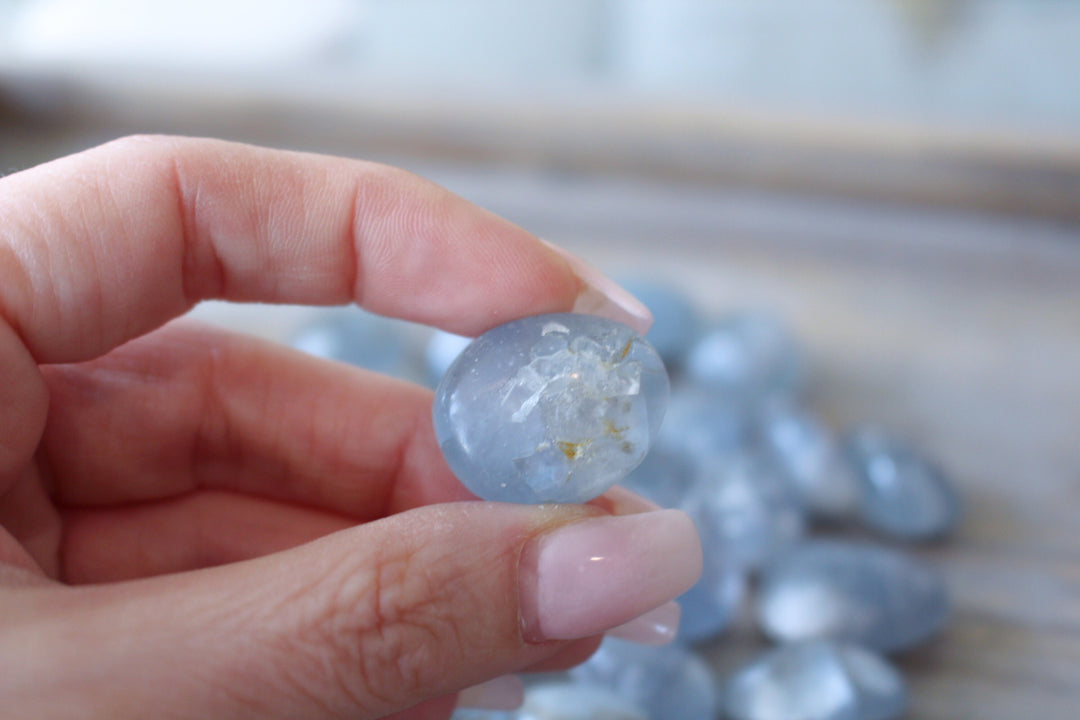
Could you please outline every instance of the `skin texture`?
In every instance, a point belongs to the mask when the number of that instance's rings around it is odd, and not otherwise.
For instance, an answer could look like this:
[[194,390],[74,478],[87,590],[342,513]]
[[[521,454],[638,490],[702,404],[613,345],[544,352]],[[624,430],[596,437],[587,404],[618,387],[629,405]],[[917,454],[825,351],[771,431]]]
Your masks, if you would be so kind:
[[318,304],[358,303],[373,311],[472,335],[526,314],[570,311],[581,297],[597,298],[573,262],[524,231],[413,175],[375,164],[202,140],[136,136],[0,179],[0,644],[0,692],[6,711],[17,717],[109,718],[447,718],[459,690],[510,671],[567,667],[588,657],[599,640],[527,642],[520,631],[517,566],[523,546],[557,527],[619,509],[607,498],[588,506],[524,507],[475,502],[450,473],[433,439],[428,390],[175,318],[203,299]]

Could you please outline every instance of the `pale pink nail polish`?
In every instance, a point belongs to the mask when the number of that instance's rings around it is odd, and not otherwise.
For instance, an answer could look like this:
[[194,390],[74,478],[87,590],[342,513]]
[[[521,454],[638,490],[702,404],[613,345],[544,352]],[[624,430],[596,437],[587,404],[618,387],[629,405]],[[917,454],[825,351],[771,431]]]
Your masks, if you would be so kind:
[[514,710],[522,705],[524,698],[524,685],[521,679],[514,675],[504,675],[478,685],[467,688],[458,694],[457,707],[491,710]]
[[605,275],[578,257],[547,241],[542,241],[566,260],[575,274],[583,281],[583,287],[573,308],[574,312],[600,316],[626,324],[643,336],[647,333],[652,323],[652,315],[648,308],[627,291]]
[[701,573],[701,547],[694,524],[685,513],[675,510],[658,511],[621,516],[593,518],[562,527],[527,544],[521,556],[519,586],[523,633],[531,641],[581,638],[601,633],[630,621],[677,597],[694,584]]
[[621,639],[645,645],[658,646],[667,644],[674,641],[678,631],[681,609],[677,602],[671,601],[624,624],[611,629],[606,634]]

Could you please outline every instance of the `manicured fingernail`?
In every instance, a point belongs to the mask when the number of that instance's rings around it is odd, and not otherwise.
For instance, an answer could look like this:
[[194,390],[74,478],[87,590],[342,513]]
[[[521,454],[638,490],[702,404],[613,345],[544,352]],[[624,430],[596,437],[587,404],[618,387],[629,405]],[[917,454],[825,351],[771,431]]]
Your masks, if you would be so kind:
[[457,707],[490,710],[514,710],[522,705],[524,697],[524,686],[522,680],[514,675],[505,675],[461,691],[458,696]]
[[531,641],[576,639],[598,634],[624,624],[680,595],[695,583],[701,572],[701,547],[694,524],[685,513],[675,510],[661,510],[638,514],[593,518],[565,526],[531,541],[522,551],[519,580],[523,635]]
[[546,241],[542,241],[566,260],[575,274],[583,281],[583,286],[573,308],[574,312],[597,315],[626,324],[642,335],[646,334],[652,323],[653,318],[649,309],[626,290],[598,270],[566,250]]
[[602,495],[590,502],[601,506],[614,515],[627,515],[653,511],[661,509],[659,505],[646,498],[623,487],[616,485]]
[[646,645],[658,646],[667,644],[673,641],[677,635],[681,609],[677,602],[671,601],[624,624],[611,629],[606,634],[625,640]]

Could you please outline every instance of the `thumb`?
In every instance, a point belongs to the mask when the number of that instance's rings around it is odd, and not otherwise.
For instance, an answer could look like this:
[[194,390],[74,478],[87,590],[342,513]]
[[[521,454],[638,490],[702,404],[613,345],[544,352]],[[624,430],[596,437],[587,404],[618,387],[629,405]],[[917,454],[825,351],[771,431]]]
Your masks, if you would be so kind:
[[520,506],[472,502],[429,506],[349,529],[285,552],[234,565],[114,585],[33,590],[5,598],[5,612],[31,621],[8,624],[24,634],[0,646],[20,648],[16,673],[0,676],[0,694],[32,717],[363,718],[380,717],[535,664],[565,649],[572,640],[599,634],[659,606],[692,586],[701,570],[700,547],[692,521],[682,512],[669,510],[610,517],[586,506]]

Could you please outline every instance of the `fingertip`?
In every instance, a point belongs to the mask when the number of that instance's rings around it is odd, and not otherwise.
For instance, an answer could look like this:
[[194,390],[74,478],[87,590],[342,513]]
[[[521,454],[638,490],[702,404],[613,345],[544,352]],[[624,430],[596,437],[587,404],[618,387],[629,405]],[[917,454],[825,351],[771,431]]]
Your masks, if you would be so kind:
[[524,683],[517,675],[504,675],[483,683],[467,688],[459,693],[457,707],[463,708],[510,711],[520,707],[524,699]]
[[588,503],[601,508],[613,515],[627,515],[654,511],[662,509],[658,504],[620,485],[615,485],[603,494]]
[[676,601],[670,601],[660,606],[608,631],[607,635],[639,644],[654,646],[660,646],[668,644],[674,641],[677,635],[681,616],[681,607]]
[[682,594],[699,579],[702,567],[701,545],[696,528],[689,516],[679,510],[660,510],[652,512],[623,516],[596,517],[561,527],[532,541],[522,550],[519,576],[523,635],[534,642],[588,637],[624,624]]
[[536,673],[559,672],[567,670],[583,663],[589,659],[599,648],[603,639],[604,635],[596,635],[587,638],[571,641],[554,654],[523,669],[523,673]]
[[545,240],[540,241],[561,257],[580,281],[580,288],[573,306],[573,312],[595,315],[622,323],[630,327],[643,336],[647,333],[653,322],[651,311],[628,291],[600,271],[577,256],[564,249]]

